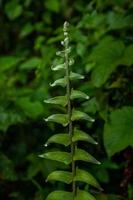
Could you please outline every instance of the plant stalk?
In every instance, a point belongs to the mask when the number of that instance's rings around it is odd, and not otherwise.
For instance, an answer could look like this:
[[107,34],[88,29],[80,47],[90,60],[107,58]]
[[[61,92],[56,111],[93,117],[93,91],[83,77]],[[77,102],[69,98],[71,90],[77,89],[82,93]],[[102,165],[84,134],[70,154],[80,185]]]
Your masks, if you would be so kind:
[[[72,170],[72,200],[74,200],[76,195],[76,185],[74,179],[76,172],[76,167],[74,159],[75,149],[75,144],[72,140],[73,134],[73,124],[71,119],[72,115],[72,110],[71,97],[70,99],[71,93],[71,88],[70,75],[70,71],[69,60],[68,51],[67,51],[69,47],[69,41],[67,29],[65,32],[66,34],[64,42],[65,48],[65,57],[66,73],[66,79],[67,83],[66,87],[67,99],[67,109],[69,125],[68,126],[68,130],[71,140],[71,148],[72,164],[71,166]],[[65,41],[66,39],[66,43]],[[64,25],[65,27],[65,24]]]

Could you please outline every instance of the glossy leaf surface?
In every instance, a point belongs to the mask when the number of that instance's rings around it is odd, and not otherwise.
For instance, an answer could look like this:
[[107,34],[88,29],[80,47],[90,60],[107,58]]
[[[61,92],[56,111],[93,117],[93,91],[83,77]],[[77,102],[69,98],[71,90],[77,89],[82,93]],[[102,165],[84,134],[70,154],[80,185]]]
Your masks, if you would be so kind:
[[53,191],[55,192],[51,192],[47,197],[46,200],[72,200],[72,193],[71,192],[61,191]]
[[76,90],[72,90],[71,93],[71,97],[72,101],[74,99],[84,98],[85,99],[89,99],[89,96],[86,94],[80,91]]
[[63,106],[64,108],[67,104],[67,100],[66,96],[56,96],[58,97],[54,97],[47,100],[44,100],[45,103],[53,104],[57,104]]
[[72,115],[72,121],[81,120],[86,120],[92,122],[96,121],[95,120],[87,114],[83,112],[77,110],[73,110]]
[[65,63],[61,64],[60,64],[56,66],[52,66],[51,68],[53,71],[57,71],[60,70],[65,69]]
[[87,191],[79,190],[77,192],[77,198],[76,196],[75,200],[96,200],[94,196],[93,196],[89,193]]
[[72,182],[72,173],[71,172],[63,171],[55,171],[51,173],[50,173],[48,177],[47,176],[47,181],[60,181],[64,183],[69,184]]
[[52,87],[56,86],[60,86],[65,87],[66,85],[66,78],[65,77],[63,78],[58,79],[51,84],[49,85]]
[[70,72],[70,80],[79,80],[84,79],[84,76],[80,74],[74,72]]
[[71,154],[66,152],[56,151],[52,151],[54,152],[48,152],[41,155],[39,157],[48,159],[61,162],[67,165],[70,164],[72,159],[71,158]]
[[[62,199],[67,200],[72,200],[72,194],[71,192],[61,191],[53,191],[55,192],[51,192],[47,197],[46,200],[64,200]],[[93,196],[89,193],[85,191],[81,190],[78,189],[77,192],[77,197],[76,195],[75,200],[96,200],[94,196]]]
[[70,138],[69,134],[67,134],[63,133],[65,134],[61,133],[59,134],[57,134],[50,137],[46,143],[46,145],[51,144],[49,143],[54,143],[61,144],[67,146],[70,144]]
[[67,126],[68,124],[68,119],[67,114],[54,114],[45,119],[45,121],[55,122],[63,125],[63,126]]
[[76,129],[74,131],[74,135],[72,139],[73,142],[80,141],[84,141],[89,142],[93,144],[97,144],[97,143],[91,136],[86,133],[80,130]]
[[74,179],[76,181],[78,181],[86,183],[99,189],[101,189],[100,185],[99,184],[95,178],[88,172],[84,170],[80,169],[76,169],[76,175]]
[[75,150],[74,160],[76,161],[77,160],[88,162],[90,162],[96,164],[100,164],[100,162],[96,160],[93,156],[84,150],[78,148],[78,149]]

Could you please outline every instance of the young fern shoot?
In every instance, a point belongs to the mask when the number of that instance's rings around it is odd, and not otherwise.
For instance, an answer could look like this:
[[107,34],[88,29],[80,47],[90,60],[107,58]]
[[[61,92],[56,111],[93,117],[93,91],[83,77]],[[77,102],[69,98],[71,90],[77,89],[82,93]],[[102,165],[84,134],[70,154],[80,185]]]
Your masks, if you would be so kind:
[[61,170],[50,173],[47,178],[47,181],[58,181],[62,182],[66,184],[71,184],[71,191],[65,191],[57,190],[52,192],[47,196],[46,200],[96,200],[94,196],[88,191],[83,190],[79,189],[77,182],[82,182],[86,184],[90,185],[100,190],[102,189],[99,184],[95,178],[87,171],[83,169],[78,168],[78,161],[91,162],[89,163],[100,164],[100,162],[96,160],[93,156],[84,150],[78,147],[78,142],[81,141],[88,142],[93,144],[97,144],[93,138],[89,135],[76,127],[76,122],[80,120],[86,120],[94,123],[94,119],[89,116],[89,115],[85,113],[75,109],[72,105],[74,100],[82,98],[88,100],[89,96],[82,92],[77,90],[72,89],[72,85],[73,81],[79,80],[85,77],[81,75],[71,71],[71,67],[74,63],[73,59],[70,56],[71,49],[69,45],[69,33],[68,31],[69,27],[69,23],[65,21],[63,28],[64,36],[64,40],[60,43],[64,46],[64,50],[56,53],[58,55],[64,58],[64,63],[56,66],[52,66],[52,70],[55,71],[61,70],[64,71],[64,77],[57,80],[51,84],[52,87],[57,86],[61,86],[66,88],[66,95],[62,96],[57,96],[47,100],[45,100],[45,103],[57,104],[67,108],[67,113],[63,114],[54,114],[45,119],[45,121],[49,121],[58,123],[66,127],[66,133],[59,133],[50,137],[45,145],[47,147],[50,143],[63,145],[66,147],[70,147],[70,152],[66,151],[62,151],[58,150],[59,151],[46,152],[39,157],[56,161],[61,162],[69,166],[70,166],[70,171],[65,171]]

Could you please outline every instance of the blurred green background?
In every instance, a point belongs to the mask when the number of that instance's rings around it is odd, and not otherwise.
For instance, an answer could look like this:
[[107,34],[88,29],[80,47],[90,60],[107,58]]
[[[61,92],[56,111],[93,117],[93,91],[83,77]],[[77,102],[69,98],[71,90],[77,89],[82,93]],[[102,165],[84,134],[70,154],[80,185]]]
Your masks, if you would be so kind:
[[[56,188],[60,189],[64,189],[64,185],[60,183],[44,183],[49,172],[59,168],[66,168],[58,163],[41,159],[37,156],[45,151],[44,144],[49,136],[62,130],[61,127],[50,123],[46,124],[43,119],[52,113],[61,110],[57,107],[52,107],[44,104],[43,100],[55,95],[62,94],[62,88],[51,89],[48,84],[62,75],[60,74],[51,72],[50,66],[59,59],[55,55],[56,51],[61,49],[60,41],[63,37],[62,30],[62,25],[66,19],[71,23],[70,29],[72,52],[75,61],[74,70],[85,75],[85,81],[76,84],[75,87],[87,93],[91,97],[89,102],[81,102],[82,110],[88,113],[96,119],[95,124],[88,124],[80,123],[81,128],[90,133],[100,144],[96,147],[86,144],[81,144],[99,160],[102,162],[101,166],[88,165],[84,164],[85,168],[93,173],[104,189],[103,193],[99,193],[86,185],[81,187],[89,189],[94,193],[98,200],[133,200],[133,192],[132,177],[133,173],[132,160],[133,152],[132,148],[133,144],[133,39],[133,1],[129,0],[67,0],[0,0],[0,200],[44,200],[48,193]],[[51,146],[50,149],[54,149],[59,146]]]

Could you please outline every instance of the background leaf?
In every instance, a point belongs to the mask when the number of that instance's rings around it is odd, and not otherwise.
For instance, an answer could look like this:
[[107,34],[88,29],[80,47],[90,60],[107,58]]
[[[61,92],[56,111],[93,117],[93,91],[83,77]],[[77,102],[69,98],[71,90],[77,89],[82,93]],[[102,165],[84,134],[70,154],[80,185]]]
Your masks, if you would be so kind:
[[104,129],[104,144],[107,152],[109,156],[111,156],[120,151],[124,149],[128,146],[133,146],[133,128],[132,124],[133,118],[133,108],[131,107],[124,107],[122,108],[111,112],[110,116],[109,121],[106,122]]
[[16,2],[18,1],[13,0],[11,1],[7,4],[6,3],[5,10],[5,11],[9,19],[13,20],[20,16],[22,13],[23,9],[21,5]]

